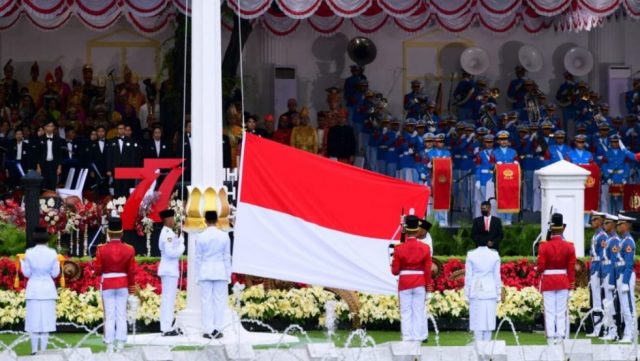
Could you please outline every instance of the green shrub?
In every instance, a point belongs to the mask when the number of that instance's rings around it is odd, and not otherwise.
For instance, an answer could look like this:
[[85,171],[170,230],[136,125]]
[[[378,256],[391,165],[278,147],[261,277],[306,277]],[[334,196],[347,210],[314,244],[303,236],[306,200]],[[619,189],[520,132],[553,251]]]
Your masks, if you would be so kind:
[[26,248],[26,236],[25,231],[16,227],[15,225],[11,224],[0,223],[0,256],[12,256],[20,253],[24,253]]

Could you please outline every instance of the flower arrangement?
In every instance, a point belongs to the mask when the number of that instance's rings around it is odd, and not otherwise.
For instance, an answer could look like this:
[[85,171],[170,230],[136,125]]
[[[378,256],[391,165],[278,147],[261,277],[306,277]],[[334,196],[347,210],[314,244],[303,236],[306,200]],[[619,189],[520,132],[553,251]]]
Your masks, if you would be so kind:
[[151,248],[151,235],[153,231],[154,222],[149,216],[153,213],[155,204],[156,204],[160,196],[160,192],[152,192],[152,193],[145,195],[141,203],[136,221],[136,231],[139,236],[146,236],[146,242],[147,256],[150,256]]
[[[184,222],[185,218],[185,211],[184,204],[183,200],[178,198],[178,193],[176,190],[172,195],[169,208],[172,209],[175,213],[176,228],[181,226]],[[176,231],[176,229],[173,230]]]
[[13,224],[20,228],[24,229],[26,225],[24,209],[18,203],[11,199],[7,199],[4,201],[0,201],[0,221],[9,224]]
[[105,210],[105,215],[115,217],[119,217],[122,212],[123,212],[126,201],[126,197],[123,196],[115,199],[111,199],[105,198],[107,201],[104,206]]

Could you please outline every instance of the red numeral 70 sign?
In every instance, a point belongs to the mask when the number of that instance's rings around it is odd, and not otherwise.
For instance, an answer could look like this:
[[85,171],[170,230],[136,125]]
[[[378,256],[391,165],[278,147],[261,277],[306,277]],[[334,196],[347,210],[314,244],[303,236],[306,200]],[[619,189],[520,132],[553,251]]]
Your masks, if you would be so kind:
[[142,179],[128,198],[121,215],[122,222],[124,230],[134,230],[139,208],[144,197],[147,192],[160,175],[159,169],[170,169],[169,173],[158,188],[160,195],[152,213],[149,217],[155,222],[160,222],[159,211],[168,208],[172,191],[174,187],[184,170],[181,166],[184,160],[183,158],[168,158],[164,159],[144,159],[144,166],[141,168],[115,168],[115,179]]

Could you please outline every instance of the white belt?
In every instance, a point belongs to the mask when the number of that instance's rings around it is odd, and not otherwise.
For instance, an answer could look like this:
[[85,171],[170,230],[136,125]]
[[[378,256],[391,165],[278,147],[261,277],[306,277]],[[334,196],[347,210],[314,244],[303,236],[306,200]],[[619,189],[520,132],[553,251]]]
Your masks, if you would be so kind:
[[481,173],[486,173],[484,174],[488,173],[492,173],[492,171],[487,169],[483,169],[482,168]]
[[125,273],[118,272],[115,272],[111,273],[106,273],[102,275],[102,279],[106,279],[123,277],[127,277],[127,274]]
[[460,159],[461,157],[461,155],[454,155],[455,160],[456,159]]
[[423,275],[424,273],[423,271],[417,270],[403,270],[401,271],[400,271],[399,275]]
[[595,256],[597,257],[592,257],[592,262],[597,262],[601,260],[600,257]]
[[566,275],[567,273],[567,271],[563,269],[553,269],[549,270],[545,270],[543,273],[543,275]]
[[610,265],[611,263],[611,261],[609,260],[605,260],[601,263],[603,263],[603,265]]
[[623,174],[623,170],[609,170],[609,173],[618,174]]
[[625,266],[625,261],[619,261],[614,265],[619,266]]

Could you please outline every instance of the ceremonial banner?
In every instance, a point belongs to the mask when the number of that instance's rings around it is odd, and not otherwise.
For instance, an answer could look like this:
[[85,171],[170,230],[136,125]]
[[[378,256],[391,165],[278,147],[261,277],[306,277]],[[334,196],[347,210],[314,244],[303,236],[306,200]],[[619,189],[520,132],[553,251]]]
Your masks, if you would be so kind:
[[397,281],[390,271],[389,244],[399,226],[401,212],[414,208],[417,215],[424,215],[429,195],[428,187],[405,182],[325,158],[246,133],[243,143],[239,192],[234,233],[233,272],[296,282],[378,294],[397,294]]
[[450,210],[452,186],[452,162],[451,158],[433,158],[432,163],[432,178],[431,182],[433,198],[433,210],[440,211],[446,211]]
[[640,212],[640,184],[625,184],[623,188],[623,200],[624,202],[623,207],[624,211],[629,212]]
[[497,211],[503,213],[516,213],[520,211],[520,206],[521,202],[520,198],[521,192],[521,173],[519,163],[505,163],[503,164],[496,164],[495,173],[496,194],[497,206]]
[[581,165],[579,166],[592,173],[586,178],[585,184],[584,209],[585,213],[589,212],[593,210],[598,211],[599,209],[600,194],[601,188],[600,186],[601,174],[599,166],[594,163],[593,164]]

